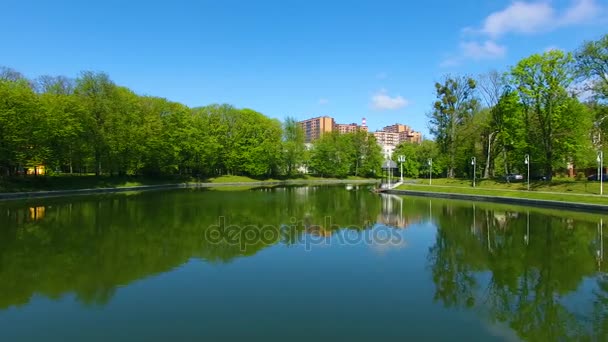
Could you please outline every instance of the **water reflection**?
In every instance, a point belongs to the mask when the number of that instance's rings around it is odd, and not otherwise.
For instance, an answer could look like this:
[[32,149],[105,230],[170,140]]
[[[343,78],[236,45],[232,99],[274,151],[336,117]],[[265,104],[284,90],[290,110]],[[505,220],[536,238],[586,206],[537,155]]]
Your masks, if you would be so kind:
[[[291,260],[304,260],[300,266],[330,270],[324,274],[356,274],[353,294],[366,289],[366,296],[377,296],[378,302],[402,303],[392,307],[378,306],[379,312],[402,321],[415,320],[400,309],[417,298],[418,304],[430,308],[436,306],[447,312],[471,312],[492,326],[508,327],[523,340],[608,340],[608,278],[604,262],[604,215],[432,199],[377,195],[362,187],[286,187],[240,191],[204,191],[200,190],[151,192],[127,196],[83,197],[77,200],[57,199],[23,203],[5,203],[0,205],[0,309],[28,304],[36,293],[54,299],[72,293],[83,305],[106,305],[115,295],[118,288],[153,275],[169,271],[194,259],[219,265],[255,255],[272,246],[300,247],[302,236],[323,241],[344,242],[384,228],[397,232],[403,239],[378,243],[362,241],[386,262],[375,260],[373,254],[360,254],[342,264],[336,263],[350,256],[348,250],[327,243],[326,254],[309,254]],[[221,227],[220,217],[224,225],[244,229],[271,227],[272,238],[244,245],[210,241],[208,232]],[[318,289],[320,281],[313,277],[297,278],[298,268],[274,276],[271,281],[316,279],[306,284],[291,283],[292,288]],[[332,279],[322,279],[328,282],[323,290],[331,293]],[[277,312],[290,309],[276,304]],[[335,265],[348,265],[352,269],[344,270]],[[425,295],[432,290],[426,303]],[[316,292],[306,293],[313,298]]]
[[[381,210],[381,205],[376,196],[364,187],[346,191],[342,188],[320,187],[286,187],[244,191],[168,191],[116,196],[80,197],[75,201],[68,199],[49,199],[30,204],[7,202],[0,207],[0,227],[0,309],[28,303],[33,294],[38,293],[54,299],[72,291],[83,304],[97,305],[107,303],[117,287],[151,275],[168,271],[183,264],[193,257],[210,262],[229,262],[239,257],[250,256],[269,246],[279,243],[296,244],[302,234],[317,234],[328,236],[341,227],[362,231],[372,227]],[[223,218],[226,225],[243,229],[247,227],[273,227],[284,234],[275,234],[275,239],[258,241],[245,245],[209,242],[205,231],[217,226],[218,218]]]
[[481,208],[477,205],[468,206],[445,203],[441,208],[442,215],[434,215],[437,227],[435,244],[429,249],[428,260],[435,286],[435,300],[447,307],[458,307],[477,311],[489,321],[506,323],[524,340],[545,340],[580,339],[603,340],[607,339],[608,313],[607,288],[603,255],[603,219],[584,214],[535,211],[528,210],[524,212],[506,209]]

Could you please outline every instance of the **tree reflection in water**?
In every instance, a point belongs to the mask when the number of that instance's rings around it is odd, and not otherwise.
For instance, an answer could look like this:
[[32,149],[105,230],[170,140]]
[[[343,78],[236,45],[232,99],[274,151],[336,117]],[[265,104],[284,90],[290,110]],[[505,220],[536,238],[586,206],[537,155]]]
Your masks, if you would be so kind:
[[[433,215],[437,228],[435,244],[429,249],[428,260],[435,285],[435,299],[447,307],[457,307],[477,310],[492,321],[507,323],[523,340],[606,340],[608,336],[608,286],[603,259],[603,219],[596,216],[579,213],[560,213],[510,209],[496,209],[489,206],[483,209],[476,205],[460,205],[446,202]],[[593,299],[589,298],[589,287],[593,287]]]
[[[252,255],[269,246],[281,242],[287,244],[297,243],[298,237],[308,232],[329,231],[344,227],[360,230],[371,228],[381,209],[377,196],[365,188],[351,187],[351,191],[345,191],[343,187],[287,187],[254,189],[242,191],[217,191],[185,190],[41,200],[29,202],[7,202],[0,204],[0,309],[28,303],[35,293],[56,299],[67,293],[75,293],[79,302],[90,305],[103,305],[111,299],[116,288],[140,279],[171,270],[194,258],[214,263],[230,262],[236,258]],[[272,239],[258,240],[241,248],[240,244],[216,243],[208,241],[206,230],[216,228],[221,217],[227,224],[241,229],[248,227],[274,227],[278,234],[270,234]],[[332,227],[325,226],[327,216],[331,218]]]

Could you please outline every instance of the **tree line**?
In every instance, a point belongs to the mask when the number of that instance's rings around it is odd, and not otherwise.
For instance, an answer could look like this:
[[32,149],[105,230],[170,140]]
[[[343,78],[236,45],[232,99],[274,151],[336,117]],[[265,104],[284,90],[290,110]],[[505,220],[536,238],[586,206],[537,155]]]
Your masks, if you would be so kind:
[[[604,149],[608,130],[608,65],[608,34],[596,41],[586,42],[574,52],[554,50],[526,57],[504,72],[492,71],[478,77],[459,75],[446,75],[442,81],[435,84],[436,100],[428,116],[430,132],[435,139],[427,145],[401,144],[394,153],[407,156],[404,170],[408,176],[429,175],[428,159],[433,158],[432,173],[450,177],[470,177],[474,169],[484,178],[515,172],[525,173],[527,166],[524,162],[529,161],[532,176],[550,178],[558,172],[565,172],[569,166],[580,171],[597,167],[597,151]],[[474,156],[476,166],[472,166]]]
[[[380,166],[378,157],[370,158],[368,150],[361,146],[355,151],[345,145],[346,142],[361,142],[362,135],[347,134],[343,137],[319,142],[324,158],[314,151],[307,152],[304,142],[304,135],[295,119],[289,117],[282,123],[251,109],[241,109],[225,104],[192,108],[158,97],[140,96],[128,88],[115,84],[106,73],[83,72],[75,79],[59,76],[41,76],[31,81],[10,68],[0,68],[0,176],[18,175],[28,169],[37,171],[36,165],[45,165],[47,174],[58,173],[94,173],[98,175],[179,175],[214,176],[229,174],[264,178],[280,176],[292,176],[302,171],[304,163],[309,160],[320,173],[327,176],[342,176],[362,174],[373,176]],[[364,153],[368,157],[364,163],[357,153]],[[328,158],[329,166],[322,160]]]

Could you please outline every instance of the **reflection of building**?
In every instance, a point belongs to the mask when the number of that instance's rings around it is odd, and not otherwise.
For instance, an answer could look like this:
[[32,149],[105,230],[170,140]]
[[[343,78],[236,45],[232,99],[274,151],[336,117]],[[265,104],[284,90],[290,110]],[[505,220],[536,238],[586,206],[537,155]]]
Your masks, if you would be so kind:
[[421,220],[421,216],[403,216],[403,198],[395,195],[381,195],[382,203],[382,211],[377,218],[377,223],[396,228],[407,228],[408,226]]
[[30,215],[30,219],[35,221],[36,220],[40,220],[44,218],[45,214],[45,210],[46,208],[42,206],[38,206],[40,207],[30,207],[29,210]]

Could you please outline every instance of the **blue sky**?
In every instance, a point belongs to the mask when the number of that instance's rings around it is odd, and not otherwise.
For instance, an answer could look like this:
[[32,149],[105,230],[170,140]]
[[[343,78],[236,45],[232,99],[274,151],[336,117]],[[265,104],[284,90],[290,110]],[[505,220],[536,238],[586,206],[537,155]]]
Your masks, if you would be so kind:
[[434,83],[447,73],[476,75],[494,69],[503,71],[523,57],[552,48],[571,50],[579,46],[583,40],[596,39],[608,32],[608,0],[575,0],[505,1],[501,0],[421,1],[234,1],[228,0],[155,2],[151,1],[52,1],[2,0],[2,19],[0,23],[0,65],[11,67],[31,78],[45,74],[75,77],[82,70],[105,71],[117,83],[128,87],[140,94],[160,96],[192,106],[221,102],[255,109],[271,117],[282,119],[287,116],[303,119],[314,116],[331,115],[340,123],[360,122],[363,116],[372,130],[397,122],[408,124],[427,135],[428,129],[426,113],[430,110],[434,97]]

